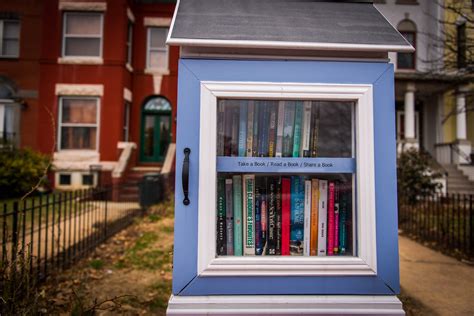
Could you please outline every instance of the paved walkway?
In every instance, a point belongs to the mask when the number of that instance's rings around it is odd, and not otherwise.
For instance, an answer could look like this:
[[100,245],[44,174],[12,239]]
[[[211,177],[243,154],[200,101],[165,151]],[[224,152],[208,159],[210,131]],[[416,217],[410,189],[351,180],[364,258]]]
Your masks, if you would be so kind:
[[412,297],[431,309],[435,313],[439,315],[474,315],[474,266],[463,263],[455,259],[443,255],[407,238],[399,236],[400,267],[401,285],[408,296]]

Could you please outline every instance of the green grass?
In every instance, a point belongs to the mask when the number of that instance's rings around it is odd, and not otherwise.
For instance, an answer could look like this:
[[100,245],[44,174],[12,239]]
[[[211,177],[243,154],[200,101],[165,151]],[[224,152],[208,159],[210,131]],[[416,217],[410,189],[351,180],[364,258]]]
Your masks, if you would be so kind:
[[93,259],[89,262],[89,266],[94,269],[99,270],[103,268],[104,266],[104,262],[100,259]]

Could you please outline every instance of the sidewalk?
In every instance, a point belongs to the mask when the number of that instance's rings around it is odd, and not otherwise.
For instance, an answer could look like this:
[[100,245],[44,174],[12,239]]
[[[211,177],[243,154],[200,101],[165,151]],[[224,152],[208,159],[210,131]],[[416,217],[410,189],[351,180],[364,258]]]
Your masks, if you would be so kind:
[[440,315],[474,315],[474,267],[444,255],[428,248],[403,236],[399,236],[400,269],[401,285],[404,291],[408,296],[412,297],[431,309],[434,312]]

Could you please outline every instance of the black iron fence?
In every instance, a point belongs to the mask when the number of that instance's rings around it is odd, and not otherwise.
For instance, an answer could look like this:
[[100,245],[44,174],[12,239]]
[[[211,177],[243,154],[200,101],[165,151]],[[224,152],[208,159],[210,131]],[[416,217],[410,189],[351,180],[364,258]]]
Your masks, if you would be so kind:
[[20,201],[9,201],[0,205],[0,239],[1,243],[0,256],[0,294],[4,304],[31,288],[31,284],[40,282],[53,272],[67,267],[87,254],[110,236],[129,225],[134,217],[142,213],[138,200],[138,191],[136,183],[126,183],[105,187],[63,192],[33,197]]
[[403,234],[407,235],[431,247],[439,250],[449,255],[462,259],[473,260],[474,256],[474,195],[446,194],[438,194],[431,196],[421,197],[414,203],[410,203],[399,196],[399,227]]

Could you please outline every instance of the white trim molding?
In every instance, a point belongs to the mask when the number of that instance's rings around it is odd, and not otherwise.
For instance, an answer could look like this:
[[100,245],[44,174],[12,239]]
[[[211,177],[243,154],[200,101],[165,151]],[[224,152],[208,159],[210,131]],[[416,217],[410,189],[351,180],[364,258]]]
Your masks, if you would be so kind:
[[68,11],[106,11],[107,7],[107,3],[105,2],[80,2],[68,0],[60,0],[58,7],[59,10]]
[[[198,231],[198,250],[197,275],[202,276],[283,276],[295,275],[302,276],[355,275],[377,275],[376,247],[374,145],[373,102],[373,87],[368,84],[326,84],[292,83],[240,82],[212,82],[202,81],[201,88],[200,124],[206,128],[200,128],[199,173]],[[216,257],[216,232],[215,228],[216,208],[216,156],[217,102],[218,98],[251,99],[351,101],[355,103],[355,130],[356,158],[355,209],[357,221],[354,231],[357,233],[356,256],[314,256],[310,257],[272,256]]]
[[172,19],[171,18],[159,17],[145,17],[144,20],[144,26],[149,27],[169,27],[171,24]]
[[60,57],[57,59],[57,63],[60,64],[70,64],[89,65],[100,65],[104,63],[104,62],[103,58],[99,57],[88,57],[70,56],[66,56],[64,57]]
[[104,90],[104,86],[101,84],[56,84],[55,89],[55,95],[62,96],[99,96],[99,97],[103,96]]
[[405,315],[400,300],[394,295],[329,295],[325,296],[319,295],[224,295],[202,296],[176,296],[172,295],[168,303],[166,315],[387,315],[400,316]]
[[131,102],[132,102],[132,96],[133,96],[131,91],[127,88],[124,88],[123,91],[123,96],[124,100]]
[[129,7],[127,7],[127,11],[126,9],[128,19],[133,23],[135,22],[135,17],[132,11]]

